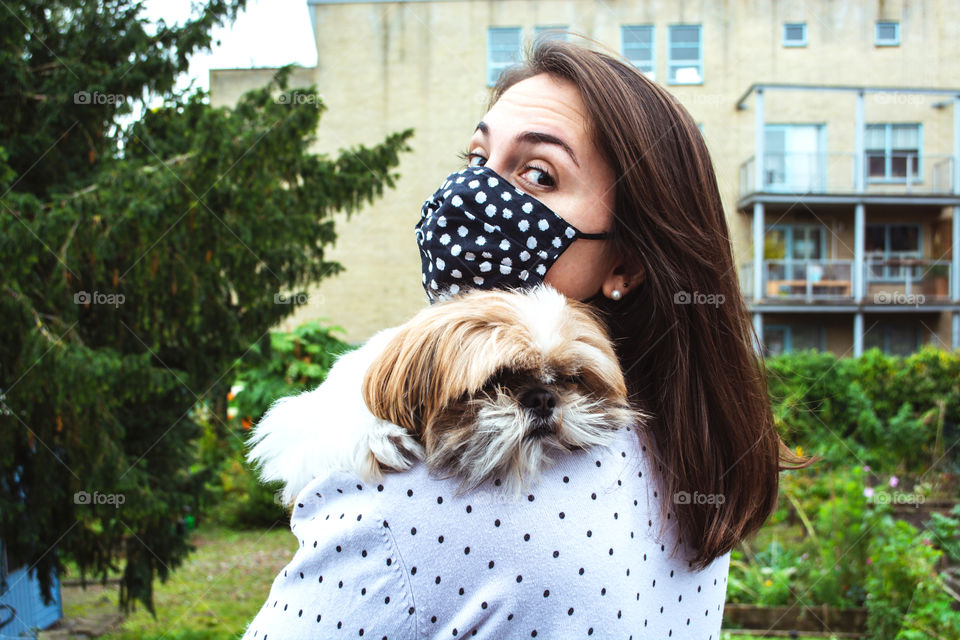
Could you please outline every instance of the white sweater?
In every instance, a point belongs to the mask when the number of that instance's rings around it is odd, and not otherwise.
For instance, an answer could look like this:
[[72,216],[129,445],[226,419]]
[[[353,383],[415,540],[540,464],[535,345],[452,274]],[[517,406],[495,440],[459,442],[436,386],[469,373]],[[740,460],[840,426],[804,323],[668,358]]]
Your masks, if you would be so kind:
[[719,640],[730,555],[720,557],[701,573],[689,568],[686,546],[673,553],[676,536],[673,517],[662,524],[658,506],[664,499],[652,479],[650,453],[640,445],[635,432],[624,430],[610,448],[562,454],[536,485],[518,496],[507,494],[492,483],[459,495],[457,480],[432,478],[421,463],[404,473],[388,474],[381,483],[366,484],[341,471],[313,481],[296,497],[290,526],[300,545],[294,557],[275,579],[266,603],[248,628],[243,639],[357,638],[587,638],[667,638]]

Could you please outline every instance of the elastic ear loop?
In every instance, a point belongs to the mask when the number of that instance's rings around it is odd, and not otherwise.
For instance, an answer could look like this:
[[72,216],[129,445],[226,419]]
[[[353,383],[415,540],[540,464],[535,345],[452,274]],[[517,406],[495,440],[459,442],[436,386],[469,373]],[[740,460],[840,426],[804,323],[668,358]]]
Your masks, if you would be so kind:
[[[611,232],[590,233],[586,233],[576,230],[577,237],[578,239],[597,240],[605,240],[612,236]],[[597,292],[583,301],[589,303],[589,301],[600,297],[606,297],[602,295],[602,286]]]
[[587,233],[581,232],[577,230],[577,239],[598,240],[603,240],[609,238],[612,234],[609,232],[591,233]]

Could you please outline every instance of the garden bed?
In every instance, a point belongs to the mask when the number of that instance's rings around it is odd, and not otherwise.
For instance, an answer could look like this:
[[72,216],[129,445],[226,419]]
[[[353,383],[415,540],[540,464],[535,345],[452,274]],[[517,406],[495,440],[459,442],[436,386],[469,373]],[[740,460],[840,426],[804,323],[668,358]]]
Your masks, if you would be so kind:
[[946,516],[956,505],[958,501],[952,500],[929,500],[923,503],[907,504],[893,504],[893,513],[894,517],[908,522],[915,527],[922,530],[925,524],[931,520],[932,513],[939,513]]
[[746,635],[757,635],[771,637],[795,637],[797,632],[801,632],[805,635],[817,635],[822,634],[826,637],[849,638],[859,638],[866,635],[867,608],[838,608],[825,605],[808,607],[800,604],[781,606],[762,606],[743,604],[727,604],[724,609],[724,630]]

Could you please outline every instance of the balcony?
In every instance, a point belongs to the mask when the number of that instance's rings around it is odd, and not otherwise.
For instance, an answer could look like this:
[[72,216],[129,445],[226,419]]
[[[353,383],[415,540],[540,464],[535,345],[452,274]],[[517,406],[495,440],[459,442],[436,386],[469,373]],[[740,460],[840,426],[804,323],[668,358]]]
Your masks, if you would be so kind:
[[[851,194],[857,192],[856,153],[817,153],[795,152],[776,153],[766,152],[764,156],[763,185],[756,185],[755,155],[740,165],[740,197],[744,198],[757,193],[796,194]],[[863,178],[867,195],[953,195],[953,157],[949,155],[922,155],[914,153],[893,153],[885,155],[868,155],[862,164],[867,175]]]
[[[772,303],[857,303],[853,260],[764,260],[762,264],[761,297],[757,299],[753,297],[753,263],[741,264],[741,287],[748,299],[753,298],[755,302]],[[950,299],[951,274],[949,261],[918,258],[905,254],[879,258],[869,258],[864,261],[863,270],[864,294],[861,301],[865,304],[916,307],[934,303],[948,303]]]

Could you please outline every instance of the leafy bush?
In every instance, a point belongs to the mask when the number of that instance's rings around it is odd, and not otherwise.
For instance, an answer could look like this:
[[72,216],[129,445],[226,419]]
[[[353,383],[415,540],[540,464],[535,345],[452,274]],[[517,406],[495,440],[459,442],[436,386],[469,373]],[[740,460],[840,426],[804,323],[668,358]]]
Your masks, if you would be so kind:
[[952,610],[952,599],[944,590],[942,579],[936,572],[941,555],[960,560],[960,505],[948,516],[934,514],[923,532],[906,522],[894,519],[891,505],[909,498],[923,499],[923,484],[903,490],[900,477],[873,474],[869,467],[837,467],[826,461],[813,473],[808,470],[783,473],[779,506],[769,523],[757,536],[758,552],[753,552],[749,543],[744,543],[732,553],[727,601],[766,605],[800,604],[867,608],[870,637],[879,640],[917,640],[931,637],[960,638],[960,613]]
[[871,505],[864,494],[865,486],[864,471],[859,468],[835,470],[829,473],[787,472],[782,476],[779,508],[757,540],[772,539],[754,555],[746,543],[731,556],[728,601],[762,604],[790,604],[797,601],[841,607],[861,607],[865,597],[864,582],[869,567],[865,540],[878,518],[889,509],[884,505]]
[[325,327],[316,322],[308,322],[288,333],[276,332],[250,350],[236,368],[239,372],[235,384],[236,391],[229,396],[231,414],[239,418],[243,429],[247,429],[258,421],[273,402],[280,398],[314,388],[322,383],[337,357],[352,348],[333,334],[344,332],[340,327]]
[[785,440],[834,463],[866,465],[888,472],[924,472],[933,465],[947,471],[956,471],[960,466],[960,447],[950,448],[960,437],[960,352],[950,353],[930,346],[904,358],[885,355],[874,348],[859,358],[839,358],[829,353],[810,351],[782,355],[767,360],[768,386],[775,422]]
[[880,522],[870,539],[869,548],[870,571],[866,575],[868,626],[871,637],[877,640],[917,640],[933,637],[960,638],[960,614],[952,610],[952,598],[944,592],[941,578],[936,572],[937,563],[943,552],[935,548],[930,540],[908,523],[885,516]]
[[747,602],[758,605],[785,605],[794,601],[795,597],[792,591],[794,584],[794,576],[798,573],[801,562],[806,559],[793,547],[785,547],[775,538],[768,546],[754,553],[746,542],[731,553],[731,570],[728,580],[727,601],[732,602]]
[[273,333],[250,350],[236,368],[239,372],[234,389],[228,397],[230,404],[230,435],[225,453],[220,439],[210,429],[205,450],[217,472],[217,482],[210,488],[214,496],[210,516],[219,523],[233,528],[245,528],[270,526],[286,517],[285,507],[276,499],[279,484],[262,484],[245,458],[247,451],[246,441],[250,429],[277,399],[311,389],[322,383],[337,356],[352,348],[333,334],[342,330],[336,327],[328,328],[311,321],[288,333]]

